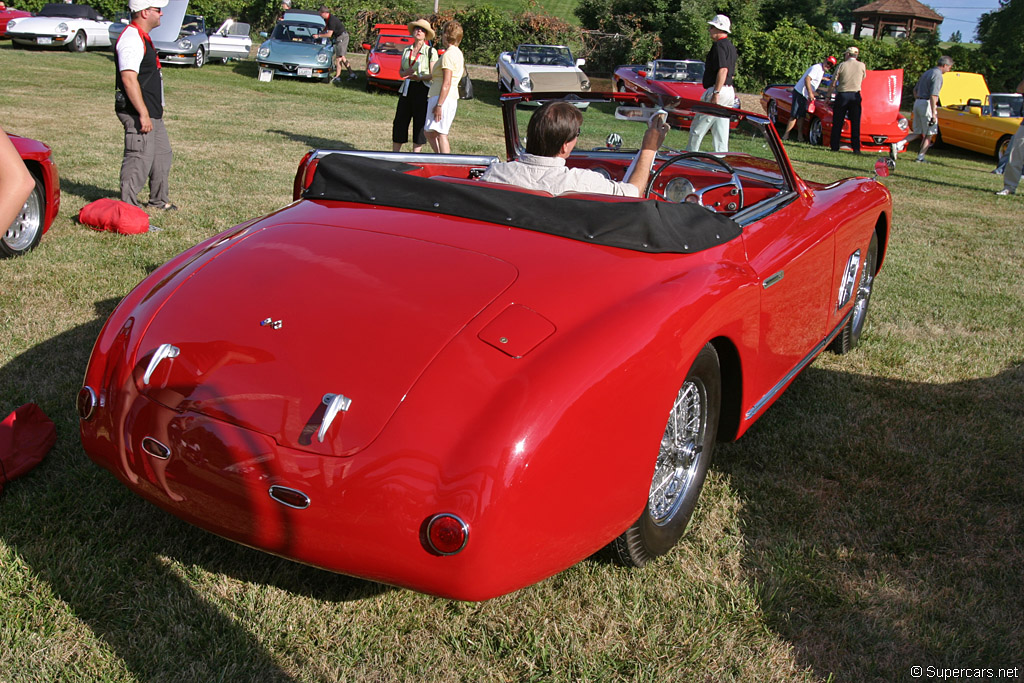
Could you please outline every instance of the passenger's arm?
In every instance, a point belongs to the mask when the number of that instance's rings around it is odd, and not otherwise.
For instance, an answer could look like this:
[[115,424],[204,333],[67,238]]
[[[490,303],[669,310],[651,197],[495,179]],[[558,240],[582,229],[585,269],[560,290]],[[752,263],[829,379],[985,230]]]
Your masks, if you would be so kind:
[[637,188],[641,197],[643,196],[650,176],[651,167],[660,148],[670,128],[666,122],[667,114],[662,113],[651,117],[648,128],[645,132],[640,151],[637,154],[633,170],[626,182]]

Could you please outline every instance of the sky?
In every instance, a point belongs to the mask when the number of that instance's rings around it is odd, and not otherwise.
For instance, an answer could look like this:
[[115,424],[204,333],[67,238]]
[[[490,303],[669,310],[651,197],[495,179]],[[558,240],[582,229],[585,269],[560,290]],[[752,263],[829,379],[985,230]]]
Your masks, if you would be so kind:
[[978,20],[982,14],[998,9],[999,5],[997,0],[922,0],[923,4],[927,5],[943,16],[944,20],[940,26],[940,38],[948,41],[953,32],[960,31],[964,42],[973,42]]

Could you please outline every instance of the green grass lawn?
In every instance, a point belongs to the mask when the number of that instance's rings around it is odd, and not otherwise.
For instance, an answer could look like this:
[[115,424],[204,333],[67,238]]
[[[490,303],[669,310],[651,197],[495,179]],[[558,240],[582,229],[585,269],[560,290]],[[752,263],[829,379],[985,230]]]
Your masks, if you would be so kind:
[[[677,549],[640,570],[625,570],[597,556],[525,590],[481,604],[452,602],[303,567],[208,535],[143,502],[88,460],[78,440],[74,401],[93,342],[112,307],[147,273],[193,243],[290,202],[295,165],[311,147],[388,149],[395,97],[312,83],[257,83],[252,62],[165,71],[168,127],[176,155],[170,183],[179,212],[153,217],[161,231],[131,238],[94,232],[74,222],[82,204],[117,192],[123,132],[113,113],[113,62],[107,50],[78,54],[20,50],[0,43],[0,126],[51,144],[60,169],[64,199],[58,220],[34,253],[0,263],[0,414],[28,401],[37,401],[58,426],[58,444],[39,468],[10,485],[0,501],[0,682],[72,681],[605,680],[712,681],[911,680],[911,667],[1024,667],[1024,511],[1024,374],[1023,197],[997,198],[992,159],[939,146],[921,166],[908,153],[887,181],[896,202],[892,240],[860,349],[845,357],[822,355],[739,442],[720,446],[691,528]],[[475,70],[477,100],[461,103],[451,139],[454,152],[504,154],[493,66]],[[794,144],[788,149],[801,175],[820,182],[869,173],[875,159]]]

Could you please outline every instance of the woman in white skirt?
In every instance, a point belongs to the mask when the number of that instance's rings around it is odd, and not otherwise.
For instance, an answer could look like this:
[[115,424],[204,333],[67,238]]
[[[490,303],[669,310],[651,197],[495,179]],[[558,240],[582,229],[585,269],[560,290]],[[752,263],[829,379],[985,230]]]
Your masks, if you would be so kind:
[[424,127],[427,139],[435,153],[450,154],[448,134],[457,109],[458,97],[458,84],[465,72],[464,55],[458,47],[463,37],[463,30],[460,23],[452,19],[443,29],[442,38],[447,47],[440,60],[434,65],[427,106],[427,121]]

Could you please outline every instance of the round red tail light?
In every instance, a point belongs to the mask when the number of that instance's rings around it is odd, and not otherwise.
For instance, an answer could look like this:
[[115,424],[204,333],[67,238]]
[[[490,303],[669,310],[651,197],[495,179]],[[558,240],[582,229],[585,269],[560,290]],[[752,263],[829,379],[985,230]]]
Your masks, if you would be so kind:
[[461,551],[465,546],[468,540],[468,526],[457,516],[445,513],[434,515],[426,524],[426,539],[429,550],[441,555],[452,555]]

